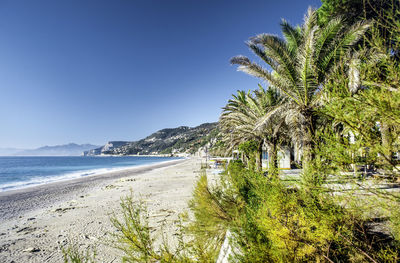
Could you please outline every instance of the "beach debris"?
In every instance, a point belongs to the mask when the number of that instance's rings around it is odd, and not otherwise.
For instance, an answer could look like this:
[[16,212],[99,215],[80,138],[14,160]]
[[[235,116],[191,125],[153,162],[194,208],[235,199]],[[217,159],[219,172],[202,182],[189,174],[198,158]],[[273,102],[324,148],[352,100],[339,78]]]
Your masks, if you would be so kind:
[[32,218],[28,218],[27,221],[31,221],[37,219],[34,217],[30,217]]
[[58,244],[62,246],[68,243],[67,239],[63,239],[61,240],[57,240],[57,244]]
[[83,234],[80,236],[84,239],[94,240],[95,241],[99,239],[94,236],[89,235],[85,234]]
[[0,252],[1,252],[9,250],[9,247],[12,245],[10,244],[2,244],[4,245],[0,246]]
[[123,178],[119,181],[122,182],[127,182],[132,181],[136,181],[136,178]]
[[161,212],[166,212],[170,214],[175,213],[177,212],[169,209],[164,208],[159,210]]
[[24,234],[27,234],[32,232],[36,230],[38,228],[36,227],[26,227],[22,228],[16,231],[16,233],[19,233],[24,232]]
[[112,185],[108,185],[103,188],[104,189],[108,190],[113,189],[119,187],[115,185],[110,184]]
[[77,207],[68,207],[64,208],[58,208],[53,211],[55,212],[59,212],[63,213],[69,210],[72,210],[76,208]]
[[41,250],[39,248],[29,247],[25,249],[24,248],[23,252],[27,252],[31,253],[40,252]]
[[35,237],[37,238],[41,238],[47,235],[44,233],[38,233],[40,234],[36,234]]

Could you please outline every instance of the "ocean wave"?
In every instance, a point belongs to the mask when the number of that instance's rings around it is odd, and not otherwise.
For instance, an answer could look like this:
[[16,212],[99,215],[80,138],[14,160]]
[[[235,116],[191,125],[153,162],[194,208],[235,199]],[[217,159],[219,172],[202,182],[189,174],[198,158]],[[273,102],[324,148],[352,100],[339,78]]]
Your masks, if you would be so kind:
[[28,180],[24,180],[0,184],[0,192],[21,189],[34,186],[42,185],[55,182],[65,181],[78,178],[93,176],[99,175],[112,172],[116,172],[128,169],[145,167],[151,165],[171,162],[177,160],[171,160],[159,162],[151,162],[144,164],[140,164],[136,165],[105,168],[92,169],[86,170],[81,170],[57,175],[45,176],[38,176],[32,177]]

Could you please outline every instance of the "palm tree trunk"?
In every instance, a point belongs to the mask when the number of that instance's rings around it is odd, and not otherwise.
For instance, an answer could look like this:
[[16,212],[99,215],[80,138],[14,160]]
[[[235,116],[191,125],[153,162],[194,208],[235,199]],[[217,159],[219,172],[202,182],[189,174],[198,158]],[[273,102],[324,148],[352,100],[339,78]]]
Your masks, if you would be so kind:
[[271,140],[269,155],[269,174],[270,174],[275,177],[276,176],[278,175],[278,157],[277,159],[278,151],[277,143],[274,139],[272,142]]
[[314,142],[315,132],[313,119],[312,114],[313,113],[307,112],[304,115],[306,122],[304,126],[305,130],[303,140],[303,158],[302,165],[304,170],[307,170],[311,164],[312,159],[313,161],[314,153],[314,148],[315,144]]
[[259,143],[257,153],[257,167],[258,171],[262,171],[262,155],[263,149],[262,151],[263,141],[262,141],[260,142]]

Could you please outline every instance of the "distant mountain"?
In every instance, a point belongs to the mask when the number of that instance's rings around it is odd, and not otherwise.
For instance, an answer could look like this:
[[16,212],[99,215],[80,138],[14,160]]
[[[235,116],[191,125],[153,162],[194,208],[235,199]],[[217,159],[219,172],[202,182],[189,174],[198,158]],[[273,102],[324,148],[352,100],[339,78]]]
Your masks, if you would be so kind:
[[11,155],[24,156],[77,156],[81,155],[83,151],[86,151],[95,148],[99,147],[99,146],[88,144],[83,144],[79,145],[74,143],[69,143],[71,144],[62,145],[50,146],[46,146],[35,149],[24,150],[16,152]]
[[9,148],[0,148],[0,156],[10,156],[14,155],[19,152],[24,151],[25,149]]
[[194,128],[183,126],[175,128],[169,128],[160,130],[141,140],[132,142],[118,141],[112,141],[99,148],[84,152],[84,155],[88,156],[95,155],[144,155],[167,154],[187,153],[192,154],[212,141],[216,136],[218,134],[217,123],[205,123]]
[[130,143],[131,142],[125,141],[111,141],[109,142],[108,142],[103,146],[93,149],[88,150],[83,152],[83,155],[87,156],[91,156],[98,155],[107,154],[112,151],[116,148],[121,147]]

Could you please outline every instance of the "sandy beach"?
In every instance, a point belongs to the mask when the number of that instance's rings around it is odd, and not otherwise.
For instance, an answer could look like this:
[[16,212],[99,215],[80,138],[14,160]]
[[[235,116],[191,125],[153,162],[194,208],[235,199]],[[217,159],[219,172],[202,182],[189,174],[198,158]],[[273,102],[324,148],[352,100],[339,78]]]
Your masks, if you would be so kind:
[[159,235],[161,225],[166,218],[166,226],[164,230],[169,238],[172,238],[177,229],[177,220],[180,213],[185,211],[200,170],[200,159],[178,160],[99,175],[0,193],[0,262],[63,262],[61,248],[71,244],[76,244],[82,249],[95,249],[97,262],[120,262],[121,252],[104,244],[109,237],[109,232],[116,231],[110,222],[110,216],[114,211],[117,215],[120,211],[120,199],[133,193],[135,200],[143,200],[149,209],[150,217],[150,225],[155,236]]

